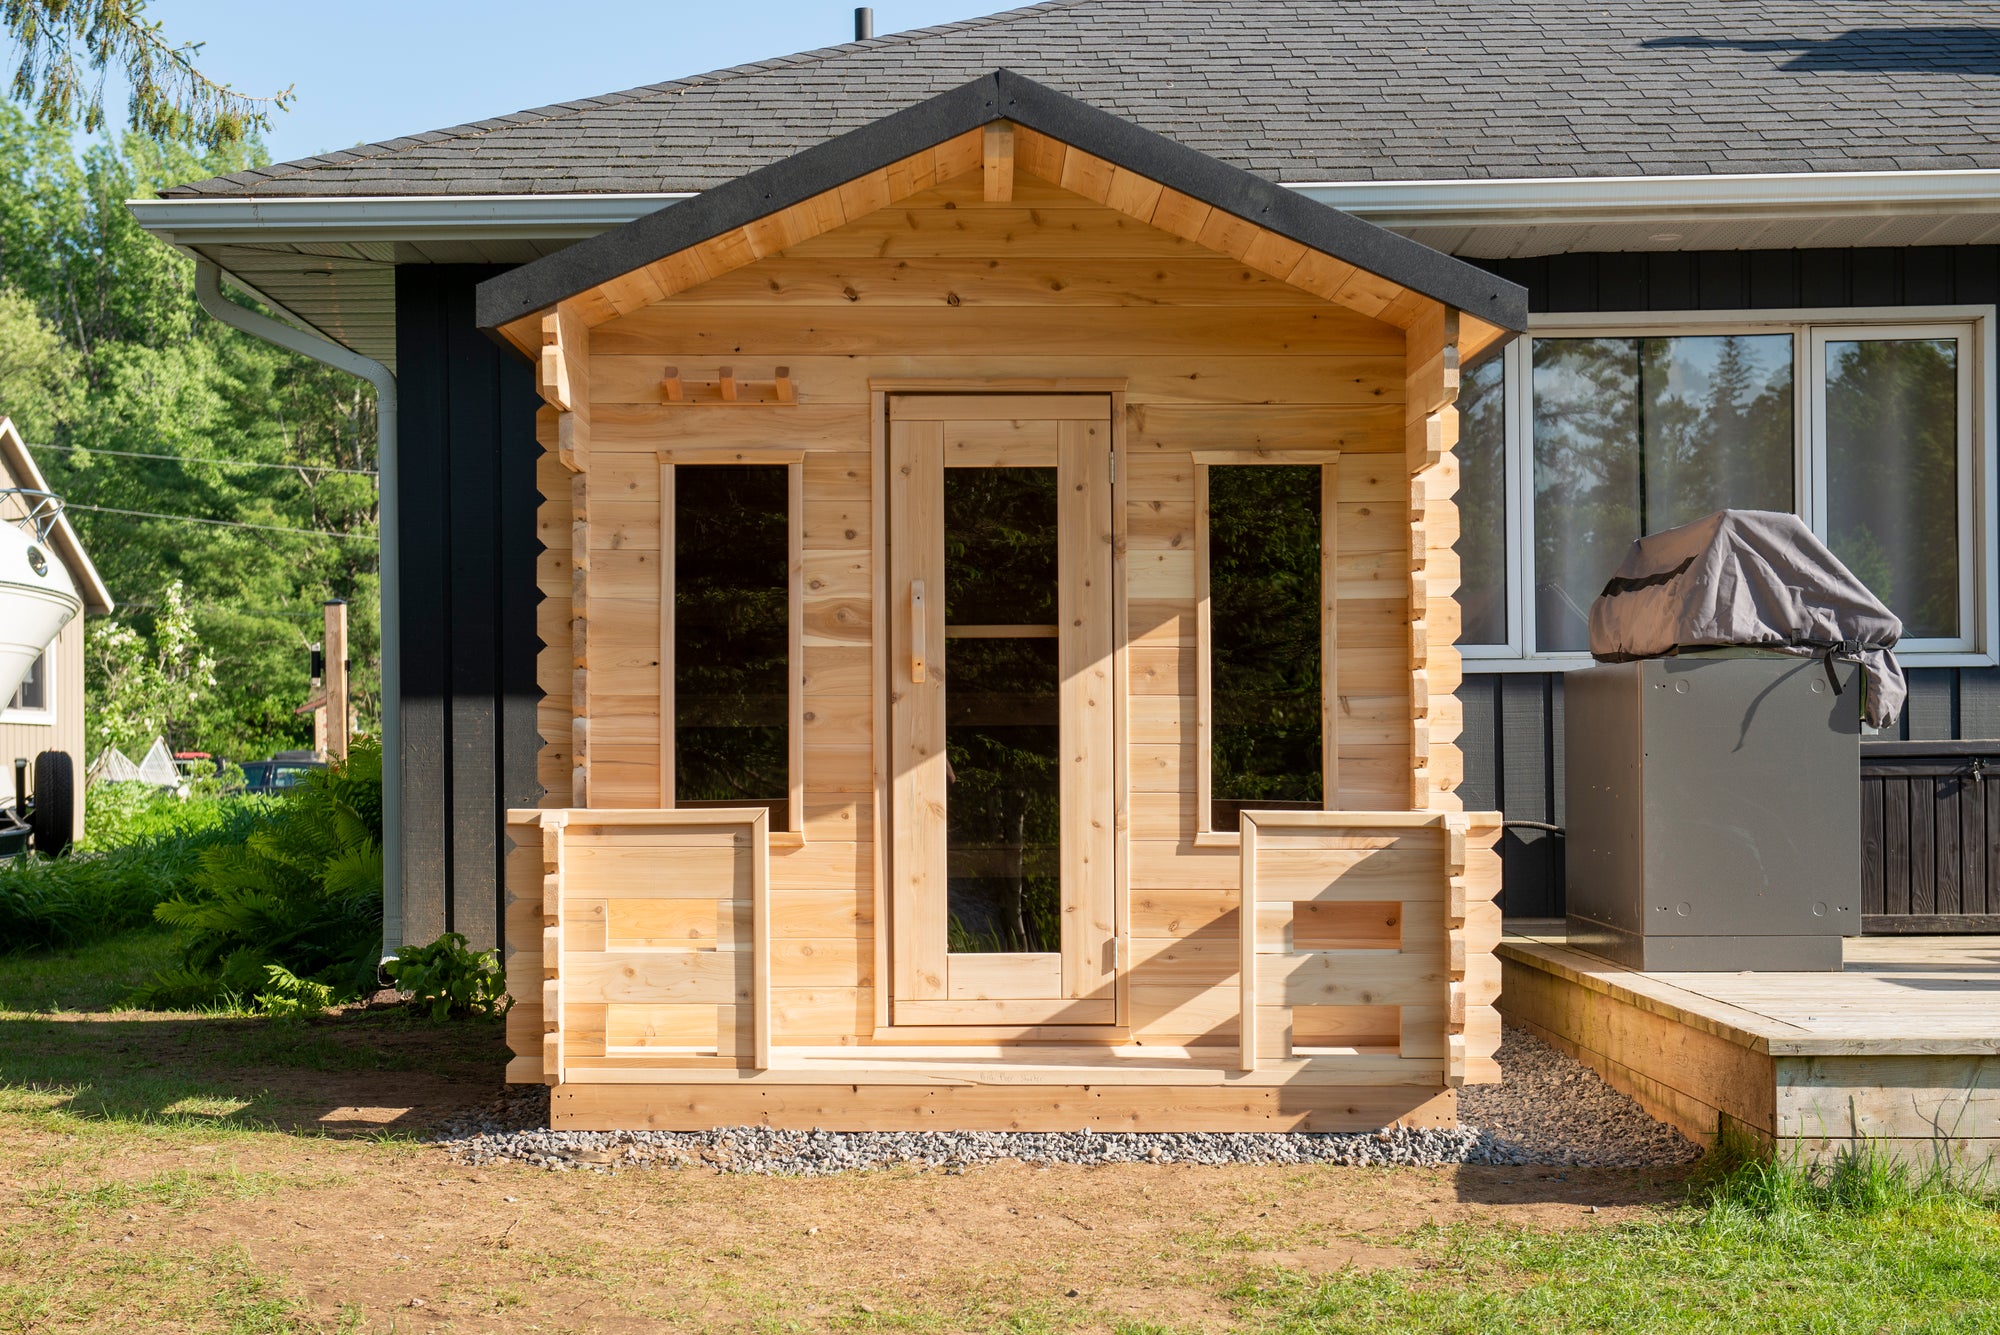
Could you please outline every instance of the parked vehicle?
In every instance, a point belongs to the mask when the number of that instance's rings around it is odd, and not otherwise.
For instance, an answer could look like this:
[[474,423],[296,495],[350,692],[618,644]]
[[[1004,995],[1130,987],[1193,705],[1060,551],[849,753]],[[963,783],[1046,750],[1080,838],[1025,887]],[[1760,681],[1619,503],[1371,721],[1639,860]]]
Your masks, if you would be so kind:
[[328,767],[310,751],[284,751],[267,760],[243,762],[241,768],[244,775],[244,792],[255,795],[264,795],[282,792],[302,783],[314,772]]

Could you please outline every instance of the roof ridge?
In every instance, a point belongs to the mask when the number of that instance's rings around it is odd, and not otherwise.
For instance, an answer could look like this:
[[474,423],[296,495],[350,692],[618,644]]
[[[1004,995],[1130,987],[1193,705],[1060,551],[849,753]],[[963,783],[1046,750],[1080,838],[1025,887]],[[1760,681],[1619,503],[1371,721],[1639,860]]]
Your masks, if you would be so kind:
[[544,124],[605,107],[646,101],[777,68],[798,67],[890,46],[911,44],[921,39],[1010,23],[1034,14],[1100,2],[1096,0],[1038,0],[1034,3],[990,14],[745,63],[601,95],[527,109],[443,129],[420,132],[228,174],[212,180],[269,180],[308,174],[334,160],[348,162],[392,156],[416,146],[473,138],[529,124]]

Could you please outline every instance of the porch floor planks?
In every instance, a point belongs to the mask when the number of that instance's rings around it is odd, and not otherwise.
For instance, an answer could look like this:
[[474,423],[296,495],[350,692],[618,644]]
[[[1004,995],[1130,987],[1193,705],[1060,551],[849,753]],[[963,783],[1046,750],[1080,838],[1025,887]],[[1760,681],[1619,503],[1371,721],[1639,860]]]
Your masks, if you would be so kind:
[[1505,958],[1532,956],[1585,973],[1607,985],[1659,1003],[1651,1008],[1739,1031],[1754,1049],[1781,1056],[1932,1054],[2000,1054],[2000,937],[1860,937],[1845,941],[1846,968],[1838,973],[1707,973],[1630,971],[1565,946],[1561,930],[1512,927],[1500,950]]
[[1513,924],[1498,950],[1507,974],[1500,1008],[1507,1017],[1578,1057],[1655,1113],[1697,1139],[1710,1140],[1731,1119],[1760,1135],[1825,1155],[1867,1143],[1895,1156],[1921,1162],[1942,1154],[1976,1165],[2000,1163],[2000,938],[1899,936],[1848,939],[1842,972],[1638,973],[1567,947],[1561,924]]

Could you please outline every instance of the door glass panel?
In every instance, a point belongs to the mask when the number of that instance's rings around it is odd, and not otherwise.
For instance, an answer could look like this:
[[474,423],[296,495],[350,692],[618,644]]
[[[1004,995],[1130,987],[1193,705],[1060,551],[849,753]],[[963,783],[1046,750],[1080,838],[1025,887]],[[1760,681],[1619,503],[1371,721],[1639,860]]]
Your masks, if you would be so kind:
[[674,469],[674,791],[677,805],[769,806],[775,830],[784,828],[789,786],[789,613],[788,472],[782,465],[700,465]]
[[1952,338],[1843,340],[1826,342],[1825,392],[1828,546],[1903,622],[1907,639],[1954,639],[1961,635],[1958,513],[1959,467],[1958,343]]
[[1058,642],[1052,638],[949,638],[946,651],[948,793],[947,818],[948,947],[952,953],[1051,952],[1060,949]]
[[1057,473],[1053,467],[951,468],[944,471],[946,626],[1055,626],[1057,619]]
[[1234,830],[1240,809],[1318,809],[1322,806],[1321,587],[1322,468],[1315,466],[1211,466],[1208,539],[1211,612],[1212,818],[1216,830]]
[[1061,942],[1059,645],[1057,623],[1057,478],[1053,468],[955,468],[946,470],[944,486],[946,608],[946,693],[948,949],[954,953],[1057,952]]

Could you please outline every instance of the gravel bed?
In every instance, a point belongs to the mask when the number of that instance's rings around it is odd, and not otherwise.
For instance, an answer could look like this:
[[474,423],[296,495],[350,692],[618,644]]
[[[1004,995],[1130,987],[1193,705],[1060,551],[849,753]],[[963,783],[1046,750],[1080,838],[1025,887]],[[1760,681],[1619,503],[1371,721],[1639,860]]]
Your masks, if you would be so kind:
[[607,1172],[620,1168],[679,1168],[738,1173],[814,1176],[906,1166],[955,1174],[975,1165],[1011,1159],[1035,1165],[1139,1163],[1220,1165],[1227,1164],[1652,1166],[1690,1161],[1701,1152],[1585,1068],[1524,1032],[1509,1029],[1500,1053],[1505,1083],[1461,1089],[1461,1126],[1449,1129],[1390,1128],[1360,1133],[868,1132],[798,1131],[746,1126],[698,1132],[549,1130],[547,1089],[537,1086],[514,1087],[492,1104],[467,1110],[445,1124],[434,1138],[455,1161],[476,1167],[511,1161],[550,1169]]
[[1525,1163],[1580,1167],[1648,1167],[1690,1163],[1704,1152],[1672,1126],[1654,1120],[1636,1101],[1604,1082],[1594,1071],[1521,1029],[1505,1028],[1498,1058],[1504,1078],[1501,1084],[1463,1086],[1459,1098],[1460,1123],[1481,1126],[1500,1142],[1520,1147],[1531,1156]]

